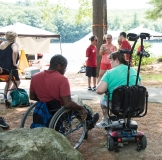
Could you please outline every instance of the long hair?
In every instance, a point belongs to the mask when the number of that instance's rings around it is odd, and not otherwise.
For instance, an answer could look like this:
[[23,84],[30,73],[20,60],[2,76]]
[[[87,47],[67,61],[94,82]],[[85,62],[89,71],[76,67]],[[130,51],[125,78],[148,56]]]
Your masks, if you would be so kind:
[[128,65],[128,63],[125,59],[125,55],[124,54],[117,51],[118,52],[112,52],[109,57],[109,59],[113,59],[114,60],[118,59],[120,64],[123,64]]

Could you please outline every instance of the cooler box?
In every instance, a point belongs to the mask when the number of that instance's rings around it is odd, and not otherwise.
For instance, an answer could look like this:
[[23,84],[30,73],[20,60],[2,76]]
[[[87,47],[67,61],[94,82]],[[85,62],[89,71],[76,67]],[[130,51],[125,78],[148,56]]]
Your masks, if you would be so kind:
[[24,70],[26,80],[27,79],[31,79],[34,74],[40,72],[40,69],[36,67],[29,67]]

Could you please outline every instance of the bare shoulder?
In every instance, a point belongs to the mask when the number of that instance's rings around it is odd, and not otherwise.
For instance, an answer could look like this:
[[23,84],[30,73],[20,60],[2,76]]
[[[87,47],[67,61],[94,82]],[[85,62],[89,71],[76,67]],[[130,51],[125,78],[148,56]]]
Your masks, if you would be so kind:
[[15,41],[12,45],[12,47],[17,46],[18,48],[18,45]]
[[0,48],[1,50],[2,48],[2,50],[6,48],[8,45],[7,43],[3,41],[2,43],[1,41]]
[[18,49],[19,47],[17,43],[16,42],[12,44],[11,47],[13,49],[19,50]]

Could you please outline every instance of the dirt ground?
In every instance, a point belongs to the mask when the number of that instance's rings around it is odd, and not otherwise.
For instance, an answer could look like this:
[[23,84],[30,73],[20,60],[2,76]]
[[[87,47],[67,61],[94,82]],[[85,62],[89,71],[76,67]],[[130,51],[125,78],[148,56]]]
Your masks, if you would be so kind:
[[[148,112],[146,116],[144,117],[135,119],[138,124],[138,130],[144,132],[147,138],[147,147],[145,150],[141,150],[140,152],[136,151],[137,145],[134,143],[129,143],[120,148],[120,152],[118,154],[114,151],[108,151],[107,146],[107,139],[108,135],[106,130],[105,129],[101,129],[95,128],[90,131],[88,139],[84,141],[78,150],[80,151],[83,156],[85,160],[162,160],[162,104],[160,103],[149,103],[148,106]],[[18,108],[6,109],[4,105],[5,104],[0,104],[0,116],[6,117],[5,118],[6,122],[10,124],[10,130],[17,128],[19,128],[21,118],[23,114],[27,109],[29,107],[22,108]],[[99,102],[94,100],[84,100],[83,102],[91,106],[96,113],[97,111],[100,115],[100,121],[102,115],[101,110],[99,104]],[[72,87],[79,85],[85,87],[87,83],[82,81],[76,82],[77,77],[81,75],[76,76],[76,73],[75,75],[69,74],[68,77]],[[143,83],[143,85],[148,86],[162,87],[162,83],[150,81],[149,83],[148,81]]]

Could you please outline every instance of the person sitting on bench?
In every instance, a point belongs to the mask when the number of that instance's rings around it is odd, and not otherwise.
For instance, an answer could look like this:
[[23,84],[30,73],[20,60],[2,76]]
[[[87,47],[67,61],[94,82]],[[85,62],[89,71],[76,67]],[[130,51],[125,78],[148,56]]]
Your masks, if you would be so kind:
[[[102,78],[97,87],[96,91],[98,94],[102,94],[106,92],[107,91],[109,91],[110,98],[109,99],[111,102],[112,98],[112,93],[115,88],[119,86],[126,85],[127,81],[127,75],[128,67],[127,62],[125,59],[125,58],[124,54],[118,52],[114,52],[110,54],[109,59],[111,60],[110,62],[112,66],[112,69],[107,71]],[[106,95],[105,95],[101,98],[101,102],[100,103],[103,115],[102,121],[101,122],[96,124],[97,127],[100,128],[110,127],[111,124],[108,124],[108,110],[107,108],[108,104],[108,100]],[[137,72],[134,68],[130,67],[129,84],[129,86],[135,85],[136,80]],[[141,78],[139,75],[139,83],[141,82]]]

